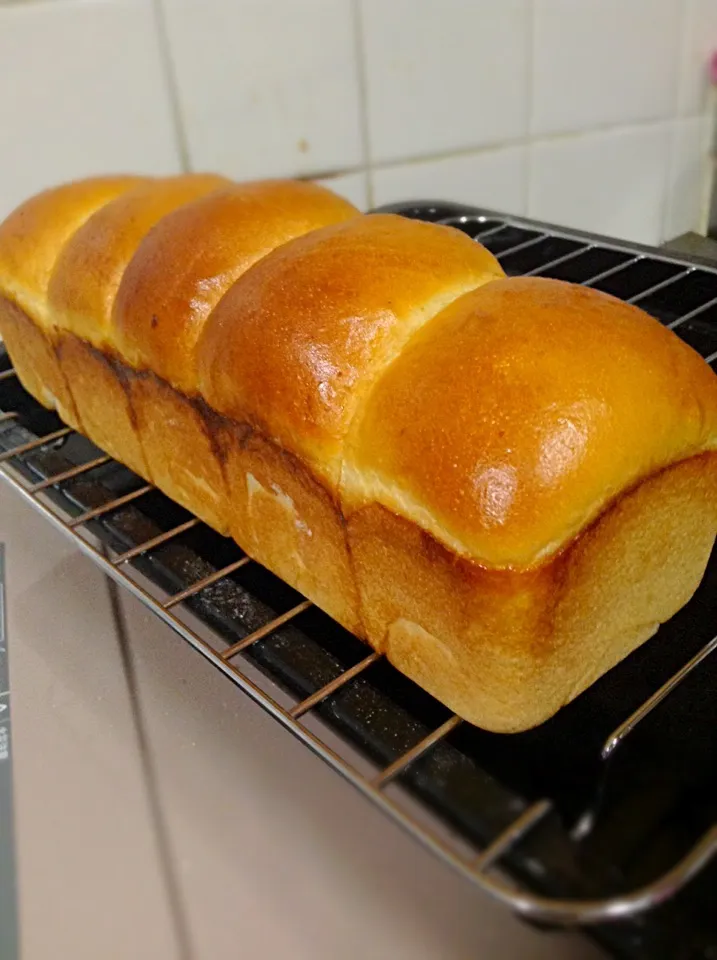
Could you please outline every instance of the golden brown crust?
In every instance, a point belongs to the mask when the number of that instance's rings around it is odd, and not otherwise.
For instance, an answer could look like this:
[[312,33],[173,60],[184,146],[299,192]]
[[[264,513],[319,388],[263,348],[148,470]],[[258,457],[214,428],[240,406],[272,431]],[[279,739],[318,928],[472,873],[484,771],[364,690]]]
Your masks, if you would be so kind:
[[104,451],[146,479],[150,479],[149,471],[136,427],[136,419],[131,403],[129,385],[123,366],[111,355],[97,349],[83,339],[70,333],[59,331],[57,343],[57,352],[61,368],[71,386],[72,396],[77,408],[82,432]]
[[124,275],[115,303],[114,322],[118,348],[134,368],[151,370],[186,394],[197,394],[195,346],[206,319],[228,287],[252,265],[280,245],[311,230],[359,215],[351,204],[314,183],[290,181],[263,181],[227,186],[177,210],[163,218],[141,242]]
[[214,175],[193,174],[145,182],[102,208],[77,230],[65,245],[56,263],[48,288],[48,302],[57,326],[74,334],[101,348],[112,346],[111,315],[115,297],[123,274],[142,237],[164,216],[178,207],[226,184],[226,179]]
[[120,176],[116,177],[95,178],[72,182],[40,193],[21,205],[0,224],[0,293],[17,303],[37,324],[44,326],[53,322],[47,312],[46,303],[48,284],[58,256],[65,243],[92,214],[122,194],[146,181],[139,177]]
[[58,258],[48,289],[48,304],[55,323],[60,367],[67,381],[83,432],[102,448],[145,478],[151,479],[126,378],[116,348],[111,322],[112,309],[122,276],[140,241],[162,217],[181,206],[224,185],[228,181],[217,176],[196,174],[148,181],[123,194],[90,217],[69,239]]
[[347,546],[343,518],[338,504],[327,489],[300,460],[245,424],[227,424],[222,437],[222,445],[225,452],[224,468],[228,487],[229,522],[232,535],[249,555],[284,579],[331,616],[354,633],[362,635],[356,587]]
[[47,331],[36,324],[19,306],[0,295],[0,330],[18,377],[24,388],[48,409],[56,409],[63,421],[75,429],[79,429],[79,420],[67,382],[61,369],[54,344]]
[[365,410],[344,473],[345,496],[350,500],[376,501],[419,524],[456,552],[493,567],[525,567],[541,562],[567,543],[619,493],[667,464],[717,446],[717,377],[694,351],[647,314],[597,291],[538,278],[505,280],[488,284],[460,299],[419,332],[377,385]]
[[268,181],[226,186],[178,209],[160,220],[139,245],[123,277],[114,307],[113,330],[118,350],[132,367],[153,373],[128,377],[135,420],[151,481],[223,534],[228,534],[231,520],[217,437],[206,405],[189,400],[197,395],[195,347],[204,322],[223,294],[251,265],[279,245],[314,228],[359,215],[354,206],[315,184],[286,181]]
[[126,365],[123,372],[129,395],[129,405],[145,464],[146,476],[166,494],[223,535],[230,534],[228,501],[222,466],[223,459],[216,420],[202,401],[188,398],[152,373],[139,373]]
[[76,407],[56,353],[54,338],[54,316],[47,308],[47,292],[51,274],[61,250],[79,226],[100,208],[146,180],[136,177],[105,177],[72,182],[36,195],[16,209],[0,226],[0,334],[4,337],[18,376],[27,390],[48,408],[56,408],[65,422],[76,428],[80,426]]
[[704,572],[717,529],[717,453],[696,456],[656,474],[619,499],[562,554],[537,569],[520,572],[489,570],[455,556],[412,523],[374,503],[359,509],[348,518],[348,538],[360,593],[362,620],[370,642],[398,668],[466,720],[493,731],[515,732],[539,725],[637,647],[690,599]]
[[492,254],[456,230],[388,215],[371,215],[313,232],[278,249],[256,265],[227,293],[208,321],[197,351],[201,392],[209,404],[232,419],[250,423],[337,484],[343,440],[353,416],[374,380],[414,331],[457,296],[503,273]]
[[[463,717],[495,731],[522,730],[541,722],[632,650],[688,600],[702,575],[717,528],[717,451],[717,419],[717,379],[700,358],[641,312],[601,295],[554,282],[504,279],[491,254],[456,231],[388,216],[354,217],[352,208],[315,187],[267,184],[227,189],[219,178],[177,178],[133,188],[90,217],[90,199],[63,208],[55,196],[38,219],[34,258],[26,274],[10,262],[16,232],[0,227],[0,260],[28,294],[25,309],[0,286],[0,324],[24,384],[72,424],[74,399],[82,428],[94,441],[218,529],[354,632],[370,639],[394,664]],[[316,222],[345,220],[274,248]],[[44,302],[50,248],[61,255]],[[198,343],[197,333],[223,291],[234,283],[212,312]],[[188,398],[174,386],[194,393],[198,382],[205,396]],[[113,319],[115,292],[129,261]],[[99,187],[86,187],[98,206]]]

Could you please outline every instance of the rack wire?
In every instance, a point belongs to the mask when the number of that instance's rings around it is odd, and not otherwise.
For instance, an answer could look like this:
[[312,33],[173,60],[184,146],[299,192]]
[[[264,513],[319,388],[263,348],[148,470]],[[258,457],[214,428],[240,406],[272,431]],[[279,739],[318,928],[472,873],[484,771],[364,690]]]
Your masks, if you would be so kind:
[[[391,759],[365,771],[353,752],[346,756],[318,712],[329,700],[367,676],[383,659],[381,654],[367,649],[352,663],[308,693],[287,700],[283,693],[265,684],[246,656],[261,641],[296,623],[313,608],[311,602],[300,597],[229,644],[206,622],[199,623],[188,601],[257,564],[243,554],[197,577],[177,590],[160,589],[139,562],[205,528],[197,518],[189,516],[130,545],[118,546],[101,526],[132,506],[141,511],[143,501],[160,495],[152,485],[141,481],[99,503],[82,502],[70,489],[105,470],[126,470],[85,442],[82,463],[60,458],[54,472],[46,470],[76,436],[70,428],[53,424],[37,436],[27,424],[34,418],[48,422],[48,416],[16,385],[19,408],[0,410],[0,476],[107,574],[142,602],[287,729],[426,846],[479,887],[526,918],[557,924],[595,924],[634,916],[664,903],[717,857],[717,824],[711,824],[667,871],[634,889],[598,897],[549,896],[531,889],[513,857],[557,812],[549,796],[514,804],[508,821],[481,845],[456,831],[433,805],[416,805],[416,796],[399,780],[466,724],[454,715],[443,719]],[[701,351],[710,364],[717,359],[717,272],[704,265],[660,255],[488,213],[451,211],[447,216],[430,216],[444,205],[421,207],[424,218],[455,225],[494,250],[508,272],[571,278],[610,292],[624,290],[626,301],[644,305]],[[645,720],[702,666],[717,647],[716,634],[604,737],[600,756],[605,763]],[[691,307],[673,316],[669,291],[690,283],[704,286],[703,302],[692,305],[688,295],[681,299]],[[0,371],[0,387],[13,383],[13,369]],[[598,266],[612,258],[615,262],[589,273],[590,255]],[[45,465],[39,468],[32,457],[45,457]],[[418,215],[405,206],[400,213]],[[589,275],[580,277],[581,263]]]

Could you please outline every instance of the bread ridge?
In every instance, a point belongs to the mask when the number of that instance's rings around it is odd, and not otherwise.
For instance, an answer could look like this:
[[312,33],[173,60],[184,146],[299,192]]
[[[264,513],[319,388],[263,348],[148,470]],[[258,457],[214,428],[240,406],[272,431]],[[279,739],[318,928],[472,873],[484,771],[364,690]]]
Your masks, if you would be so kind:
[[[361,498],[377,502],[415,522],[458,555],[494,569],[531,569],[561,552],[614,501],[649,476],[678,461],[717,448],[717,378],[701,357],[645,312],[604,293],[553,280],[514,277],[490,282],[465,295],[416,332],[375,383],[357,417],[342,466],[342,498],[349,503]],[[475,464],[489,474],[506,471],[490,478],[505,502],[479,503],[474,519],[483,534],[483,543],[471,539],[470,512],[478,498],[471,488],[450,517],[451,502],[441,493],[452,486],[446,457],[463,456],[457,475],[460,483]],[[433,418],[442,403],[448,403],[453,414],[442,430],[448,437],[446,456],[431,459],[441,438]],[[578,481],[587,491],[558,530],[553,517]],[[521,487],[528,487],[529,515],[514,521],[510,514],[520,512]],[[545,479],[546,465],[537,458],[551,445],[558,448]],[[370,456],[355,456],[361,431],[366,433]],[[404,444],[403,459],[374,456],[373,450],[394,451]],[[513,309],[515,332],[506,330],[505,302]],[[557,325],[550,331],[544,313],[556,311]],[[405,438],[417,433],[418,460]],[[431,479],[434,489],[420,489],[421,471]],[[541,356],[540,339],[550,337],[550,348]],[[508,464],[514,487],[504,490]],[[553,418],[559,427],[547,433],[546,422]],[[461,404],[469,410],[471,423],[462,418]],[[532,444],[532,460],[520,457]],[[463,376],[449,377],[463,363]],[[499,451],[491,462],[491,444]],[[497,398],[496,410],[489,409],[492,398]]]
[[[127,271],[136,275],[135,263],[144,246],[157,247],[157,237],[174,216],[191,218],[203,203],[202,197],[185,204],[177,194],[185,182],[190,190],[200,178],[178,177],[159,182],[172,201],[148,234],[140,232],[131,253],[119,279],[111,248],[105,256],[104,241],[114,239],[104,223],[114,221],[119,228],[120,257],[127,257],[127,243],[121,233],[124,208],[132,210],[130,229],[137,233],[136,217],[142,218],[144,197],[153,205],[157,191],[144,187],[80,226],[56,254],[56,264],[52,276],[55,324],[60,330],[60,359],[76,390],[82,391],[78,401],[84,415],[80,428],[111,455],[165,491],[220,532],[226,534],[224,475],[221,438],[206,428],[206,410],[200,410],[195,398],[183,394],[150,370],[137,370],[122,352],[122,341],[116,338],[114,309]],[[281,243],[310,229],[313,216],[319,226],[359,214],[355,207],[326,188],[306,182],[270,181],[230,185],[199,182],[201,192],[228,194],[234,190],[253,203],[273,208],[273,221]],[[142,438],[142,425],[161,425],[155,436],[175,420],[181,420],[184,443],[190,435],[193,466],[189,486],[182,482],[183,461],[175,458],[173,475],[161,474],[162,463],[147,454]],[[95,316],[72,313],[75,300],[88,299],[79,267],[93,264],[108,274],[111,295],[117,288],[114,303],[106,297],[107,283],[90,290],[99,311],[91,342],[83,339]],[[351,616],[342,616],[342,597],[331,609],[347,625],[356,626]],[[267,237],[252,259],[265,255],[276,242]],[[146,416],[143,392],[150,388],[152,415]],[[222,274],[217,279],[230,285],[233,277]],[[257,226],[265,231],[269,218]],[[299,583],[312,593],[310,584]],[[168,273],[155,278],[161,283]],[[344,583],[347,594],[353,588]]]
[[91,216],[122,193],[152,179],[130,175],[119,175],[72,181],[41,192],[16,208],[0,225],[0,311],[3,315],[2,330],[21,383],[46,407],[58,410],[63,420],[76,429],[80,428],[77,411],[56,351],[56,331],[47,311],[47,292],[52,271],[59,255],[66,244]]
[[388,215],[369,215],[309,233],[275,250],[232,287],[206,323],[199,346],[198,370],[201,391],[208,404],[233,423],[241,442],[229,443],[225,466],[229,495],[231,533],[247,552],[293,584],[356,634],[363,630],[339,493],[341,449],[354,407],[361,402],[362,393],[411,334],[464,292],[503,274],[493,255],[456,230]]

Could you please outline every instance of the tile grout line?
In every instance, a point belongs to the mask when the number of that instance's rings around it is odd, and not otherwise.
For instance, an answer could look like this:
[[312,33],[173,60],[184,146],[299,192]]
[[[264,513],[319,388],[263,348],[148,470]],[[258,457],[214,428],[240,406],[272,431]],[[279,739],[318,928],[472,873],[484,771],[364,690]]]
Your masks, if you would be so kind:
[[526,74],[527,86],[526,136],[525,140],[523,199],[524,216],[529,216],[531,207],[532,195],[532,153],[531,146],[533,138],[532,134],[535,106],[534,93],[535,85],[533,81],[535,66],[535,42],[536,32],[535,5],[531,0],[527,0],[526,12],[527,16],[527,48],[526,52],[527,68]]
[[[534,137],[521,137],[485,145],[473,145],[417,155],[408,155],[398,158],[374,163],[370,162],[346,165],[341,167],[320,169],[295,175],[295,179],[310,181],[323,179],[328,180],[342,176],[366,172],[369,166],[372,172],[430,163],[475,155],[483,155],[523,147],[528,148],[533,145],[560,140],[572,140],[598,133],[629,132],[635,129],[664,126],[670,122],[669,119],[638,121],[623,124],[593,127],[583,130],[566,133],[538,135]],[[692,115],[679,120],[697,120],[704,119],[703,115]]]
[[677,82],[675,86],[672,116],[667,118],[667,154],[661,194],[659,233],[662,242],[671,239],[672,229],[668,230],[668,222],[672,207],[672,183],[676,165],[677,143],[677,124],[680,119],[680,108],[684,90],[685,76],[683,68],[685,58],[687,54],[690,12],[688,3],[684,3],[680,12],[679,35],[675,45],[676,49],[675,55],[676,63]]
[[366,191],[367,209],[371,210],[375,205],[372,155],[370,139],[369,110],[365,55],[365,38],[360,4],[361,0],[352,0],[351,5],[353,26],[354,52],[356,59],[356,75],[359,98],[359,118],[362,153],[363,168],[366,180]]
[[[663,127],[671,121],[670,116],[615,124],[602,124],[583,129],[564,132],[540,134],[533,136],[522,136],[487,144],[475,144],[416,155],[407,155],[377,162],[371,164],[372,169],[384,170],[404,166],[409,166],[466,156],[493,153],[509,149],[562,141],[575,141],[598,134],[629,133],[638,130]],[[305,180],[320,176],[336,176],[343,173],[354,172],[359,168],[352,166],[317,174],[304,175]],[[684,119],[699,119],[701,115],[695,115]]]
[[115,627],[119,650],[130,700],[133,722],[139,750],[140,761],[159,862],[178,947],[178,960],[193,960],[194,955],[176,870],[174,866],[168,828],[164,817],[155,770],[150,751],[147,727],[139,696],[135,664],[131,649],[126,619],[121,605],[120,590],[115,581],[105,576],[112,616]]
[[161,67],[169,102],[169,109],[181,166],[183,172],[190,172],[191,166],[189,144],[181,106],[177,74],[174,60],[172,56],[165,14],[162,0],[151,0]]
[[668,223],[672,207],[672,183],[676,164],[677,144],[677,136],[676,121],[671,121],[668,126],[668,137],[666,161],[661,194],[659,231],[660,242],[664,243],[674,238],[672,228],[668,229]]
[[685,92],[686,72],[684,68],[689,54],[689,36],[692,12],[690,3],[683,3],[679,31],[679,39],[677,43],[677,80],[673,103],[674,115],[673,119],[681,119],[681,108]]
[[715,189],[715,122],[714,118],[717,105],[714,89],[710,89],[708,112],[701,120],[700,143],[703,164],[700,188],[698,232],[708,236],[710,225],[710,219]]

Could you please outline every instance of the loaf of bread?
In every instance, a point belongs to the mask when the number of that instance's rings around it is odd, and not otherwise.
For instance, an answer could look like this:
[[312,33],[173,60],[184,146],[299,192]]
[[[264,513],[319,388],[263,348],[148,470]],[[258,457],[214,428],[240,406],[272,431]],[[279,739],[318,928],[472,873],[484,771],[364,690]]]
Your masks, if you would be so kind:
[[492,254],[457,230],[389,215],[361,215],[348,202],[311,183],[272,181],[238,184],[207,174],[158,179],[115,177],[68,184],[29,200],[0,225],[0,329],[22,384],[42,403],[267,566],[465,719],[492,731],[520,731],[541,723],[649,637],[692,596],[704,572],[717,531],[717,376],[693,350],[644,312],[597,291],[546,279],[507,279]]

